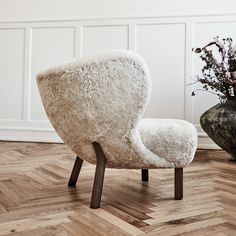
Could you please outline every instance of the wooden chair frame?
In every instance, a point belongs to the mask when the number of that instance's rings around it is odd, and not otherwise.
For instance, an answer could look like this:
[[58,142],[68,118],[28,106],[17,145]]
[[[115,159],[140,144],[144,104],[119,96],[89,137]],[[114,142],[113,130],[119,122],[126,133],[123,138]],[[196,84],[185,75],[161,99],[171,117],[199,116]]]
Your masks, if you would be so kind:
[[[97,160],[92,193],[91,201],[90,206],[92,209],[96,209],[100,207],[104,178],[106,165],[107,160],[100,144],[96,142],[93,142],[93,146],[95,151]],[[180,201],[183,197],[183,168],[175,168],[175,182],[174,180],[175,188],[175,199]],[[70,179],[68,183],[68,186],[72,187],[76,185],[78,177],[82,167],[83,161],[79,156],[77,156],[73,167]],[[141,176],[142,181],[148,181],[149,177],[148,169],[142,169],[141,172]]]

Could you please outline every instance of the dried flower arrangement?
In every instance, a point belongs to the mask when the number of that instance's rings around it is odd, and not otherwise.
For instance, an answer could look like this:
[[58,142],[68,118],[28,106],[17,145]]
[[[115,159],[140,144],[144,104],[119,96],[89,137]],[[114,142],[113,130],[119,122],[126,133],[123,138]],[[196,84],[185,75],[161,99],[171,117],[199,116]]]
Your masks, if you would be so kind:
[[[214,40],[202,48],[193,48],[193,50],[196,54],[200,54],[200,58],[205,64],[202,70],[202,77],[196,76],[197,80],[193,83],[197,83],[199,82],[203,84],[203,89],[197,89],[192,92],[192,96],[194,96],[196,91],[201,90],[207,91],[214,94],[218,95],[221,102],[225,102],[227,100],[236,100],[236,45],[233,45],[233,41],[231,38],[221,39],[220,40],[218,36],[212,39]],[[208,49],[212,45],[217,47],[220,55],[220,60],[218,61],[214,56],[212,50]]]

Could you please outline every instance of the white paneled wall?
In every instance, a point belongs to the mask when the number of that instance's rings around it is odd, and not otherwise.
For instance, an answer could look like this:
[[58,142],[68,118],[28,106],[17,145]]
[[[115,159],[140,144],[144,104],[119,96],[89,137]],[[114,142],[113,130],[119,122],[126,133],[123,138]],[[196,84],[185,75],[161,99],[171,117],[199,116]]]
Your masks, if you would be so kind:
[[55,65],[64,62],[72,60],[74,57],[75,46],[74,48],[75,41],[74,38],[75,32],[75,28],[71,27],[65,28],[67,27],[50,27],[46,28],[33,28],[31,32],[31,64],[30,89],[29,104],[30,102],[29,111],[29,120],[35,122],[46,121],[47,117],[44,111],[41,100],[39,95],[37,86],[35,78],[38,71],[42,69],[42,68],[46,68],[50,65]]
[[0,85],[0,119],[4,121],[22,121],[23,117],[23,93],[24,85],[23,81],[24,75],[24,40],[25,36],[24,33],[24,29],[17,28],[13,29],[4,28],[0,30]]
[[201,129],[199,123],[199,118],[202,112],[218,102],[217,97],[204,93],[200,93],[191,98],[192,87],[186,85],[192,82],[191,77],[200,72],[201,64],[199,58],[195,57],[190,49],[195,46],[202,46],[217,35],[224,37],[230,36],[236,39],[236,31],[232,30],[236,27],[236,15],[222,16],[168,17],[141,18],[93,19],[57,20],[52,21],[48,20],[34,21],[0,22],[0,140],[55,141],[60,141],[48,121],[40,100],[35,79],[36,73],[43,69],[72,60],[77,57],[93,55],[101,51],[112,49],[127,49],[136,51],[144,57],[150,69],[153,80],[153,88],[150,103],[145,114],[146,117],[163,118],[174,118],[185,119],[195,124],[199,132],[199,147],[211,148],[216,147],[209,139]]
[[184,108],[185,84],[185,24],[145,24],[136,26],[136,51],[144,57],[151,71],[153,79],[153,89],[150,104],[146,112],[146,116],[150,117],[165,118],[174,118],[185,119]]
[[82,35],[83,33],[82,39],[81,56],[89,56],[100,52],[105,50],[120,49],[128,49],[128,26],[126,25],[106,26],[108,25],[100,25],[96,26],[84,26],[82,29]]

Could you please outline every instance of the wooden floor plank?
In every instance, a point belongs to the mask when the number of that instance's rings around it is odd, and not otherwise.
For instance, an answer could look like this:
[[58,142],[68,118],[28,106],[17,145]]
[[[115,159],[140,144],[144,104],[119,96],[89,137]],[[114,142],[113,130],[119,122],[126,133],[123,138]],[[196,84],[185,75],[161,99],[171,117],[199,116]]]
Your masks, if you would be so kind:
[[188,167],[184,168],[184,198],[180,201],[174,201],[174,169],[165,169],[149,170],[149,182],[141,182],[140,170],[117,170],[107,169],[105,178],[103,195],[100,209],[95,210],[89,209],[95,166],[84,162],[76,188],[68,188],[67,184],[76,156],[63,144],[32,143],[22,142],[0,142],[0,235],[24,236],[29,235],[57,235],[61,236],[112,235],[122,236],[141,235],[162,235],[184,235],[188,236],[217,235],[236,235],[236,163],[228,161],[228,154],[222,151],[204,150],[198,150],[194,162]]

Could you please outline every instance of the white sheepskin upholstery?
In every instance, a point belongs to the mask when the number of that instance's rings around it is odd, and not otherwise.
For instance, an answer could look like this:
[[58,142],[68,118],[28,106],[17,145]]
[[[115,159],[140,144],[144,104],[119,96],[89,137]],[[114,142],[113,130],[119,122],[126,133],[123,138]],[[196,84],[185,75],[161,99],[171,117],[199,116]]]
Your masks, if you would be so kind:
[[194,156],[193,147],[196,148],[197,138],[197,132],[194,126],[188,122],[183,120],[167,119],[142,119],[139,126],[139,131],[143,142],[146,147],[147,148],[157,155],[164,158],[170,162],[174,162],[176,167],[182,167],[186,165],[190,164]]
[[70,148],[79,156],[83,159],[95,165],[97,159],[91,142],[97,141],[101,146],[107,159],[107,167],[114,168],[160,168],[183,167],[189,164],[193,160],[197,145],[197,133],[195,127],[186,121],[174,120],[141,119],[148,102],[151,90],[151,80],[149,71],[142,57],[135,53],[128,51],[119,50],[101,54],[95,57],[79,59],[70,63],[52,68],[42,72],[37,75],[37,81],[41,97],[47,114],[52,124],[59,135]]

